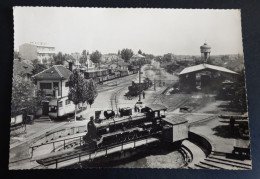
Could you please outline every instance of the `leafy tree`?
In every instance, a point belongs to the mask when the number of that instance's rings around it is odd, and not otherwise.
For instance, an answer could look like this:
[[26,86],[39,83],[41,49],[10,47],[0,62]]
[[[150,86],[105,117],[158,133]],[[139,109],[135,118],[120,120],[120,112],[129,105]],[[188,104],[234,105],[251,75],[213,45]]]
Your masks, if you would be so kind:
[[43,60],[42,58],[42,63],[47,65],[48,61],[45,57]]
[[93,63],[98,64],[99,64],[99,68],[100,66],[100,65],[102,54],[98,51],[93,52],[90,56],[90,59]]
[[178,70],[180,66],[179,65],[175,63],[172,63],[166,66],[166,71],[171,74],[172,74],[177,70]]
[[91,106],[94,102],[94,101],[98,94],[97,92],[97,88],[95,82],[91,79],[89,80],[88,80],[85,86],[87,93],[85,93],[84,97],[87,102],[90,106],[91,108]]
[[80,103],[84,103],[86,99],[85,97],[84,99],[84,95],[86,92],[86,86],[84,77],[81,75],[79,71],[75,70],[73,70],[73,72],[69,79],[68,83],[69,87],[68,99],[72,101],[74,103],[75,107],[75,122],[76,120],[77,105]]
[[38,59],[36,59],[32,61],[32,64],[33,68],[32,72],[34,75],[39,73],[44,70],[47,69],[46,65],[40,63]]
[[166,54],[162,57],[162,62],[164,63],[168,63],[173,62],[174,58],[174,55],[170,53]]
[[201,57],[194,57],[195,65],[198,65],[203,63],[203,59],[202,61]]
[[82,64],[86,64],[87,60],[87,54],[86,50],[83,50],[82,55],[80,58],[80,61],[78,61]]
[[91,105],[90,106],[94,103],[94,99],[96,98],[97,94],[96,86],[93,80],[87,80],[81,75],[79,71],[75,70],[74,70],[68,81],[69,87],[69,92],[68,96],[69,100],[73,101],[73,102],[75,106],[75,120],[76,122],[76,117],[77,105],[80,103],[84,103],[86,102]]
[[150,60],[155,58],[153,54],[145,54],[145,58],[147,59],[151,59]]
[[65,59],[62,53],[63,52],[59,52],[56,56],[55,54],[53,58],[54,61],[54,65],[62,65],[64,63]]
[[122,51],[118,50],[118,56],[121,56],[121,52]]
[[36,103],[34,93],[36,88],[34,84],[30,81],[26,80],[20,76],[19,75],[15,75],[13,78],[12,93],[11,115],[14,116],[19,114],[20,110],[26,109],[27,113],[34,113],[36,109],[35,106]]
[[246,112],[247,110],[247,103],[246,96],[245,81],[245,77],[244,70],[242,70],[237,77],[234,87],[234,91],[231,97],[231,105],[235,106],[238,109],[243,112]]
[[139,48],[138,53],[138,54],[142,55],[142,52]]
[[130,49],[126,49],[128,48],[124,49],[121,51],[121,58],[125,60],[125,62],[129,62],[130,59],[133,55],[133,51]]
[[68,54],[64,54],[63,59],[64,57],[63,66],[65,62],[65,61],[70,62],[76,61],[75,60],[73,56]]

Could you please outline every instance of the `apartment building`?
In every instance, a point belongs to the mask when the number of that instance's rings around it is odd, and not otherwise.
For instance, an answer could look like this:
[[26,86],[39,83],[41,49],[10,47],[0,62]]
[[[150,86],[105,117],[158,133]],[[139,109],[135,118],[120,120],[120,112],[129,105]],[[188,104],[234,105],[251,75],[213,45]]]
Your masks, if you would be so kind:
[[46,43],[38,42],[31,42],[29,43],[25,43],[19,46],[19,53],[21,58],[25,60],[33,60],[37,59],[42,63],[48,63],[49,59],[53,58],[53,57],[55,53],[55,47],[53,46],[47,45]]

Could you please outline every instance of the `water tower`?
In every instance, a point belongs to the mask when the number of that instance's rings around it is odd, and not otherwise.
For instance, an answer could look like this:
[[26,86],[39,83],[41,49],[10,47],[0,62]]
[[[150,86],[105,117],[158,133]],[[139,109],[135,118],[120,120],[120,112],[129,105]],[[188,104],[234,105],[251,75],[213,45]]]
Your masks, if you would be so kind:
[[204,45],[200,46],[201,56],[203,63],[207,63],[208,58],[209,59],[211,51],[211,47],[208,45],[206,44],[208,43],[204,43]]

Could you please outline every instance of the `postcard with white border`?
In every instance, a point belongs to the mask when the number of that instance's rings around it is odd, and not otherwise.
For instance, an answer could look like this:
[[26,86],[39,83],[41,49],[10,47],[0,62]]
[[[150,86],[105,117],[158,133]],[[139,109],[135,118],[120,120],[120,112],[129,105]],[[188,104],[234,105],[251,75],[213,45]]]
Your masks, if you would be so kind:
[[124,168],[167,168],[247,170],[252,168],[250,149],[249,123],[246,94],[244,61],[240,10],[200,9],[102,8],[43,7],[14,7],[14,48],[12,93],[10,127],[10,143],[9,170],[34,169],[47,169]]

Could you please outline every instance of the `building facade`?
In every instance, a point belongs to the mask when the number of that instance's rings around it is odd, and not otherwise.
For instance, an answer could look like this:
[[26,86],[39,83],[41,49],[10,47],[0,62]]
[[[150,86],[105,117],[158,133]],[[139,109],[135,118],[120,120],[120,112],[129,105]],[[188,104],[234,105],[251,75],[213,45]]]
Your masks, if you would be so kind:
[[48,62],[49,59],[53,58],[53,57],[55,53],[55,48],[54,46],[50,46],[45,43],[41,43],[31,42],[30,43],[26,43],[19,46],[19,52],[21,59],[28,60],[33,60],[38,59],[41,63]]
[[68,99],[69,88],[68,83],[69,78],[72,73],[71,71],[66,68],[62,65],[55,65],[50,68],[43,71],[37,74],[32,77],[34,79],[38,89],[45,94],[45,95],[49,99],[42,102],[42,115],[47,115],[54,119],[59,118],[65,117],[70,114],[74,113],[75,109],[75,107],[73,103]]

